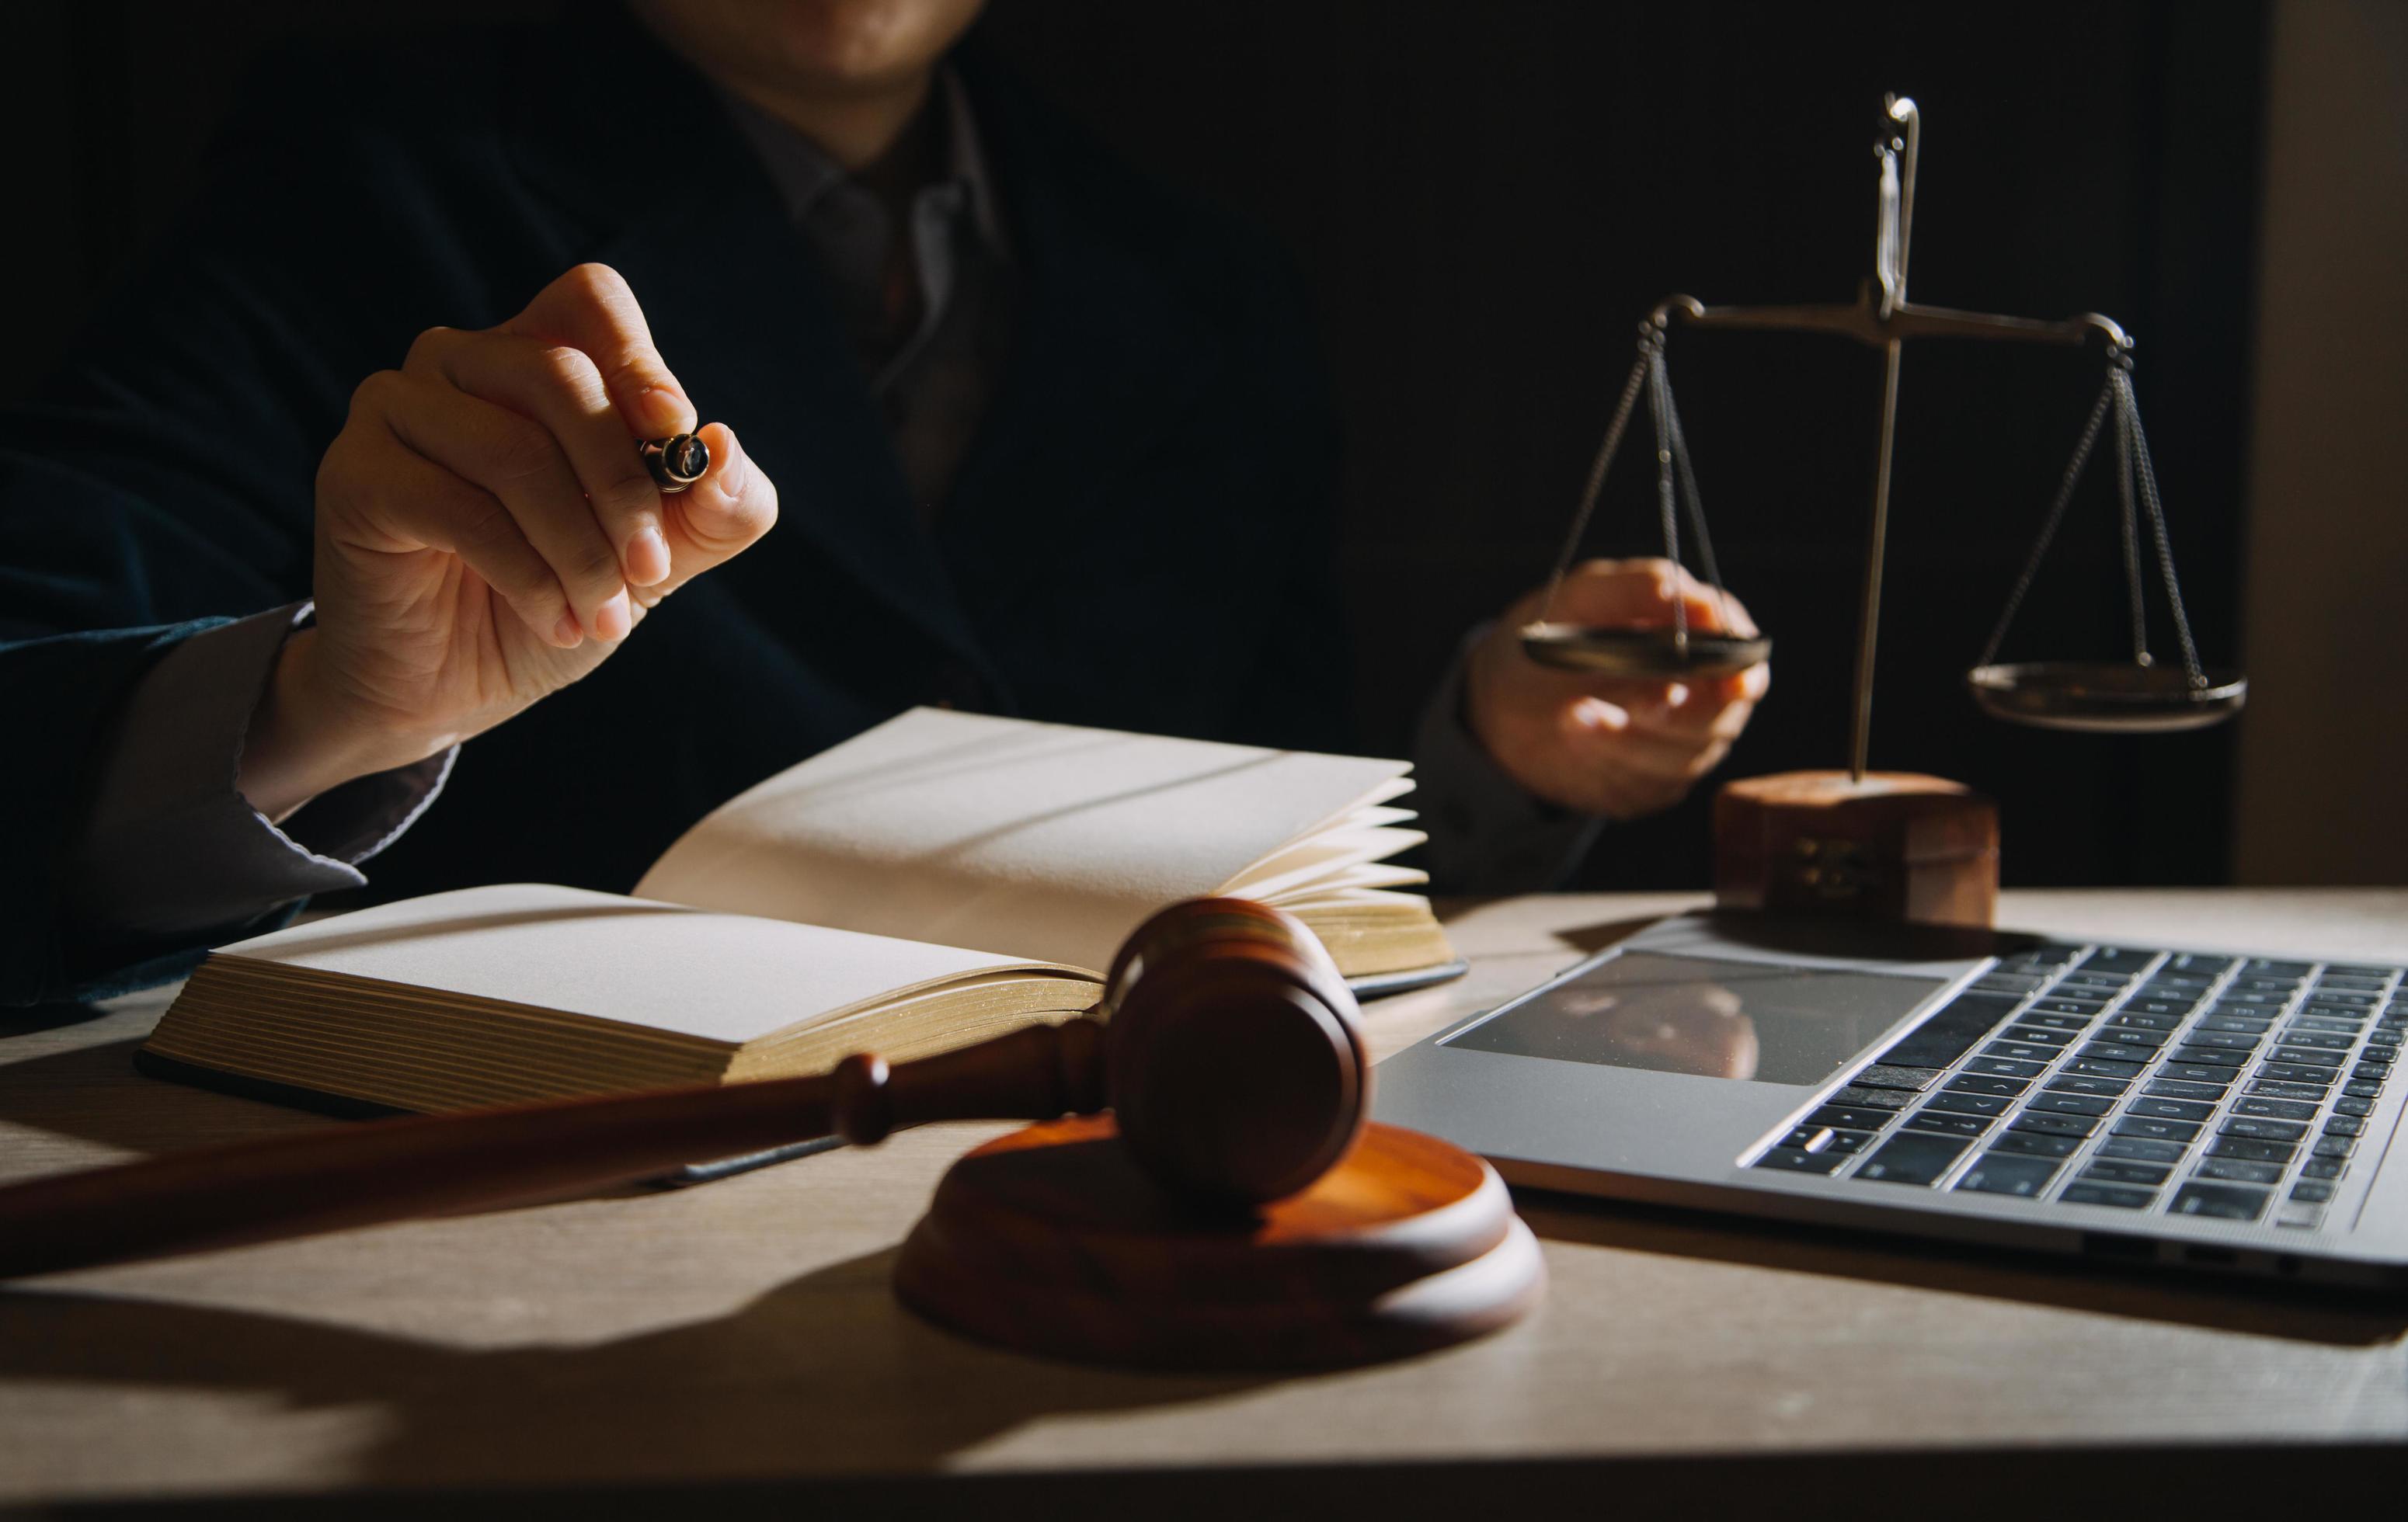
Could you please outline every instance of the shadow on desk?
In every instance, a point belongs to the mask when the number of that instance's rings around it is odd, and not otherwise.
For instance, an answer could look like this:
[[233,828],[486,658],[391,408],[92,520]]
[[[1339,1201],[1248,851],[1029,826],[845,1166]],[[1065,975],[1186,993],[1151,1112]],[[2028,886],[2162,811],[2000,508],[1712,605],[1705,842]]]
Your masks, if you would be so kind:
[[134,1075],[133,1060],[140,1037],[66,1049],[11,1062],[0,1092],[0,1120],[145,1154],[156,1154],[324,1126],[322,1116]]
[[2190,1273],[2153,1273],[2101,1262],[1680,1210],[1675,1208],[1516,1189],[1516,1207],[1535,1233],[1544,1240],[1876,1283],[2342,1347],[2378,1346],[2408,1336],[2408,1304],[2401,1297],[2291,1283]]
[[786,1283],[724,1316],[590,1345],[469,1350],[275,1315],[38,1288],[0,1288],[0,1380],[55,1380],[140,1388],[251,1392],[295,1409],[366,1406],[378,1414],[380,1439],[346,1460],[345,1486],[509,1484],[586,1474],[618,1482],[758,1475],[918,1472],[1036,1419],[1204,1401],[1242,1391],[1270,1377],[1142,1374],[1042,1361],[973,1345],[918,1321],[891,1297],[892,1249],[841,1262]]

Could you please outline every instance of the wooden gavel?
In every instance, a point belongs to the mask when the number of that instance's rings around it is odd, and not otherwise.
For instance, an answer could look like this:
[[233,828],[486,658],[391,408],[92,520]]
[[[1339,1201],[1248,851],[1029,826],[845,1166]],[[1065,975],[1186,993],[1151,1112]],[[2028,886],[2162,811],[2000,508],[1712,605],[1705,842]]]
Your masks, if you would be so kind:
[[1226,1206],[1274,1201],[1305,1188],[1345,1157],[1366,1124],[1370,1073],[1351,992],[1321,945],[1293,917],[1244,900],[1199,899],[1167,908],[1135,932],[1114,960],[1097,1017],[1024,1029],[964,1049],[891,1067],[876,1055],[853,1055],[825,1075],[676,1089],[375,1122],[182,1153],[0,1188],[0,1277],[12,1277],[533,1202],[659,1175],[678,1167],[829,1135],[867,1145],[900,1129],[945,1120],[1046,1119],[1111,1108],[1124,1142],[1150,1176],[1173,1193]]

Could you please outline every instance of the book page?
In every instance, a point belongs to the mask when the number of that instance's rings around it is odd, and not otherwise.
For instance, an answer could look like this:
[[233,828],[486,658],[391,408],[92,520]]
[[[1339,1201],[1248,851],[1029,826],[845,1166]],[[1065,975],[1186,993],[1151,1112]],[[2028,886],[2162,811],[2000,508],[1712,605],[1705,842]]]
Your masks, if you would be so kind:
[[919,708],[788,770],[715,811],[670,848],[637,889],[646,898],[1103,968],[1130,931],[1154,911],[1183,898],[1215,892],[1281,848],[1409,788],[1407,763],[1140,735]]
[[552,886],[507,885],[441,893],[337,916],[235,944],[216,955],[280,963],[535,1007],[736,1045],[931,983],[1028,964],[972,951],[813,926],[701,912],[681,906]]

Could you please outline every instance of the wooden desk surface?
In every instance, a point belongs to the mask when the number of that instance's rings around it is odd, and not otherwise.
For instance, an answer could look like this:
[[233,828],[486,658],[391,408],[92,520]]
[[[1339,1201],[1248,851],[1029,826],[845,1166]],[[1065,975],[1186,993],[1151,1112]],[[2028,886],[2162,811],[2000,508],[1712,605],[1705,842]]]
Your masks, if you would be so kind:
[[[431,1486],[687,1484],[905,1472],[1806,1454],[2087,1444],[2408,1441],[2408,1302],[2317,1299],[2297,1291],[2145,1279],[1542,1196],[1520,1202],[1549,1259],[1551,1298],[1528,1322],[1482,1343],[1398,1365],[1306,1378],[1159,1377],[1054,1365],[978,1348],[915,1322],[886,1293],[891,1258],[948,1159],[995,1128],[948,1126],[685,1191],[636,1193],[39,1280],[0,1289],[0,1501]],[[165,1003],[152,994],[83,1019],[0,1015],[0,1177],[22,1177],[158,1150],[327,1124],[305,1115],[138,1078],[126,1060]],[[2375,959],[2408,959],[2408,890],[2012,892],[2001,919],[2042,931]],[[1464,905],[1449,924],[1476,970],[1461,984],[1374,1005],[1369,1021],[1383,1053],[1524,987],[1689,898],[1612,895]]]

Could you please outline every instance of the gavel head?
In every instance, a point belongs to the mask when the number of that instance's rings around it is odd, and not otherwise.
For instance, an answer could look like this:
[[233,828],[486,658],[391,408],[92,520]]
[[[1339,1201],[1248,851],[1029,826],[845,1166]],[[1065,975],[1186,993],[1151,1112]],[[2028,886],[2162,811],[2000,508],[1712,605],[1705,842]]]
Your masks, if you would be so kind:
[[1294,917],[1253,902],[1223,898],[1187,901],[1154,916],[1126,941],[1107,977],[1106,1086],[1121,1136],[1155,1180],[1194,1197],[1249,1205],[1296,1193],[1336,1164],[1356,1141],[1368,1114],[1371,1074],[1352,993],[1319,941]]

